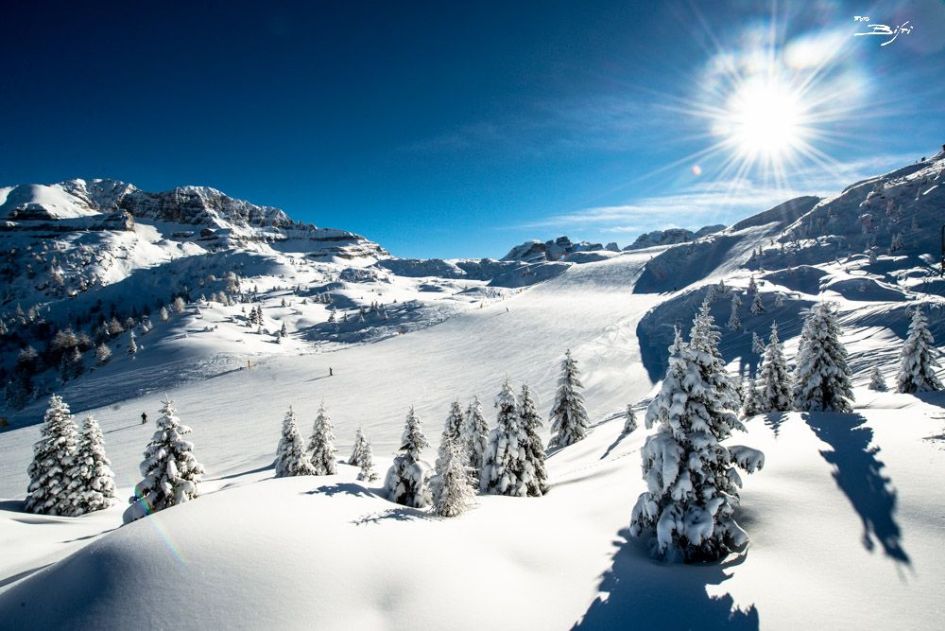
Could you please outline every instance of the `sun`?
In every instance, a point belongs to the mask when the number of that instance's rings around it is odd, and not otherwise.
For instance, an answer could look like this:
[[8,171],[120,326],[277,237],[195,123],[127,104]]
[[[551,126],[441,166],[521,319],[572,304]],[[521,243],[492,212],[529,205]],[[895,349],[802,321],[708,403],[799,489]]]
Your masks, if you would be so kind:
[[785,81],[769,77],[748,80],[736,86],[729,99],[719,125],[725,143],[743,159],[751,161],[759,160],[770,164],[789,160],[804,144],[808,135],[805,118],[805,111],[800,92],[794,89]]

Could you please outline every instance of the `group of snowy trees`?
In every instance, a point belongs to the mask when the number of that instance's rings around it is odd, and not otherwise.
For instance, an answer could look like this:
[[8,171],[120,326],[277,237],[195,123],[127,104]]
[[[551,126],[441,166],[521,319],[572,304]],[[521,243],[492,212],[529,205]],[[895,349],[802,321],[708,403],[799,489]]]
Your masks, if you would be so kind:
[[[539,433],[542,422],[529,387],[523,384],[517,398],[510,382],[505,380],[494,404],[497,412],[495,427],[489,432],[479,399],[475,397],[464,413],[458,401],[452,403],[444,426],[434,470],[421,459],[422,450],[429,445],[413,407],[408,414],[400,448],[385,479],[385,491],[390,500],[415,508],[431,505],[436,513],[447,517],[463,513],[477,487],[480,492],[521,497],[544,495],[549,489],[545,464],[545,447]],[[550,446],[565,447],[584,438],[589,425],[588,416],[584,407],[577,364],[568,350],[562,363],[562,372],[551,413],[553,437]]]
[[80,430],[76,425],[68,406],[58,395],[52,395],[44,417],[40,440],[34,446],[34,457],[28,469],[30,481],[25,504],[26,511],[44,514],[74,516],[106,508],[113,503],[115,496],[114,476],[105,452],[103,436],[96,420],[91,416],[87,416]]
[[[835,308],[830,303],[820,303],[813,306],[807,313],[800,338],[793,376],[789,371],[778,336],[777,324],[773,322],[769,343],[765,346],[758,378],[750,379],[743,397],[744,415],[749,416],[760,413],[789,410],[851,412],[853,408],[853,391],[847,351],[840,339],[841,331]],[[913,310],[907,337],[900,352],[897,388],[899,392],[906,393],[940,390],[944,387],[935,372],[940,369],[933,347],[934,339],[929,329],[927,319],[919,306]],[[887,391],[887,385],[878,367],[874,367],[870,374],[869,388],[878,391]]]
[[[295,414],[291,407],[284,418],[281,438],[278,445],[275,463],[275,477],[285,477],[303,475],[332,475],[337,472],[335,438],[331,419],[323,402],[315,418],[311,437],[306,447],[299,431]],[[359,427],[355,448],[350,464],[361,466],[371,462],[370,447]],[[370,479],[371,467],[362,468],[362,474]]]

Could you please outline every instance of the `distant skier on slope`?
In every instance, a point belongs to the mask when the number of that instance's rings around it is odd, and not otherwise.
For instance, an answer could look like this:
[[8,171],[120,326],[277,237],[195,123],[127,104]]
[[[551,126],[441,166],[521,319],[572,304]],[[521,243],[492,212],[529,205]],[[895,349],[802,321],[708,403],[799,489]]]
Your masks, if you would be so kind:
[[142,412],[141,417],[142,421],[141,422],[142,424],[146,424],[147,422],[147,416],[146,412]]

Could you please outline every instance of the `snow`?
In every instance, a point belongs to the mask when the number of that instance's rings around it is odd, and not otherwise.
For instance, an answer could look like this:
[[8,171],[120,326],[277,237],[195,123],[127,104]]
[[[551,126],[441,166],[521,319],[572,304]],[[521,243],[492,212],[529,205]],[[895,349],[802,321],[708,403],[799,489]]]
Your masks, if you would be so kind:
[[[92,412],[101,425],[120,500],[131,495],[142,453],[155,428],[140,423],[141,411],[157,419],[160,399],[171,397],[205,470],[198,498],[121,526],[125,502],[77,518],[23,513],[28,468],[45,400],[26,407],[0,437],[0,620],[12,628],[130,628],[152,619],[169,628],[559,629],[660,628],[938,628],[945,577],[941,524],[945,523],[945,394],[880,392],[867,389],[874,366],[891,383],[914,304],[923,304],[936,339],[942,341],[941,298],[917,255],[837,253],[836,242],[805,237],[797,251],[769,245],[789,227],[814,226],[821,216],[843,227],[879,182],[897,182],[886,194],[902,200],[933,188],[914,203],[927,214],[941,201],[937,167],[926,163],[821,202],[809,197],[689,243],[524,267],[516,262],[404,262],[363,253],[346,260],[327,250],[311,259],[307,237],[245,243],[239,251],[214,252],[195,241],[170,237],[180,227],[145,217],[131,231],[99,233],[112,262],[99,264],[115,297],[154,299],[164,283],[196,281],[210,273],[239,268],[244,285],[259,285],[259,300],[245,305],[198,301],[138,338],[139,352],[130,360],[120,340],[112,342],[112,361],[59,389],[78,419]],[[715,565],[683,566],[656,561],[628,532],[632,507],[647,485],[641,476],[641,448],[653,431],[623,432],[628,404],[639,412],[656,392],[675,323],[687,329],[701,301],[724,278],[726,290],[710,307],[718,324],[727,321],[732,295],[741,295],[742,331],[722,331],[719,349],[731,373],[758,363],[750,348],[753,331],[764,337],[776,319],[789,365],[797,355],[801,310],[825,297],[836,302],[855,392],[853,414],[774,412],[745,420],[746,431],[723,443],[747,471],[735,519],[751,539],[746,551]],[[468,511],[448,519],[388,501],[382,480],[358,482],[358,468],[338,462],[336,475],[275,478],[272,466],[285,412],[291,404],[306,431],[323,400],[331,412],[338,454],[349,455],[358,426],[370,440],[377,472],[388,471],[411,405],[435,438],[452,402],[479,398],[490,426],[496,417],[491,404],[505,379],[528,384],[541,411],[553,400],[562,355],[568,347],[579,364],[590,425],[586,439],[551,453],[546,462],[549,490],[540,497],[477,496]],[[327,329],[328,307],[314,298],[330,285],[339,319],[377,301],[391,308],[392,325],[376,320]],[[754,274],[766,312],[751,314],[745,290]],[[258,303],[264,311],[263,333],[244,327],[244,313]],[[86,183],[88,197],[110,195],[101,183]],[[72,248],[80,236],[63,232],[60,244]],[[284,323],[290,335],[277,344],[274,335]],[[436,441],[420,456],[432,462]]]

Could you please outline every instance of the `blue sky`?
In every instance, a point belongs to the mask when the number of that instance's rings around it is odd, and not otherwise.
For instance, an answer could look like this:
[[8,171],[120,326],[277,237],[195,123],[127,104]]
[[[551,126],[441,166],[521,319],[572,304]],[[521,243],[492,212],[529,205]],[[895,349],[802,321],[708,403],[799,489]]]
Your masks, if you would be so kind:
[[[628,244],[639,232],[664,227],[728,223],[797,194],[833,192],[855,180],[932,154],[945,140],[945,4],[940,0],[879,3],[815,2],[493,2],[380,2],[22,3],[5,9],[6,30],[0,44],[0,185],[98,177],[121,178],[149,191],[202,183],[257,203],[282,207],[294,218],[363,233],[401,256],[500,256],[518,241],[558,236]],[[734,99],[758,72],[770,77],[772,66],[798,96],[798,124],[787,133],[803,147],[752,161],[744,158],[755,138],[751,132],[732,135]],[[909,22],[913,30],[882,46],[887,37],[853,36],[867,28],[855,15],[893,27]]]

